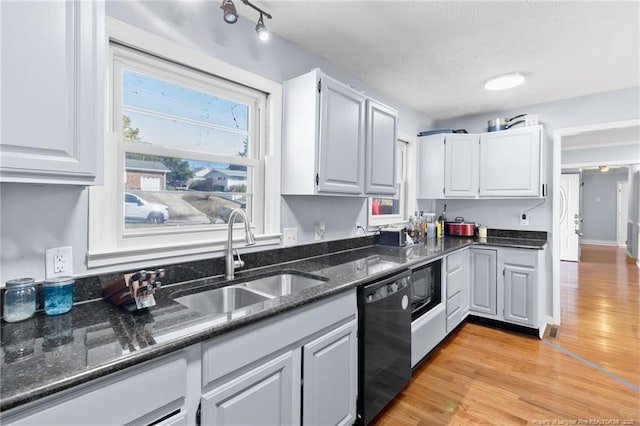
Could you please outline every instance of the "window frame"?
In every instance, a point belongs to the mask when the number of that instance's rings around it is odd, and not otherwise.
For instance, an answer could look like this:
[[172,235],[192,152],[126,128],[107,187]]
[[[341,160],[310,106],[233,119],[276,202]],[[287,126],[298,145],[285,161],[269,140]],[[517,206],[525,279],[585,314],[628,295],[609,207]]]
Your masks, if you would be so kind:
[[[396,140],[397,164],[397,188],[396,197],[367,197],[367,222],[368,230],[372,231],[378,228],[391,225],[403,224],[408,222],[408,212],[413,210],[410,209],[412,187],[411,182],[414,175],[412,164],[409,159],[416,157],[412,154],[415,144],[415,138],[407,134],[399,132]],[[372,215],[372,198],[393,198],[399,200],[400,211],[399,214],[389,215]]]
[[[127,56],[130,48],[133,61],[140,55],[137,51],[153,56],[158,63],[182,64],[188,74],[193,73],[188,68],[249,88],[248,91],[266,93],[264,105],[257,105],[258,115],[255,124],[259,132],[260,144],[249,143],[250,156],[234,158],[233,164],[250,166],[255,175],[253,183],[261,188],[253,188],[251,224],[258,246],[280,244],[280,154],[282,103],[282,85],[117,20],[107,17],[105,98],[108,100],[104,149],[104,164],[104,185],[89,188],[89,248],[87,254],[87,268],[107,267],[111,265],[148,265],[152,262],[166,264],[168,257],[173,261],[210,257],[212,252],[219,252],[226,247],[227,225],[191,225],[187,227],[154,228],[125,231],[123,208],[113,209],[122,204],[124,164],[125,152],[119,137],[121,121],[118,106],[119,87],[114,87],[116,62],[120,56]],[[127,144],[127,152],[167,156],[190,159],[182,149],[162,148],[162,154],[153,146]],[[229,156],[214,154],[202,154],[197,160],[228,163]],[[240,247],[244,234],[240,230],[242,224],[234,224],[234,238]],[[125,66],[128,70],[144,72],[144,65],[137,69]],[[237,90],[231,89],[231,100],[236,100]],[[152,77],[158,78],[159,73],[154,70]],[[167,81],[179,84],[175,77]],[[219,95],[225,97],[224,87]]]

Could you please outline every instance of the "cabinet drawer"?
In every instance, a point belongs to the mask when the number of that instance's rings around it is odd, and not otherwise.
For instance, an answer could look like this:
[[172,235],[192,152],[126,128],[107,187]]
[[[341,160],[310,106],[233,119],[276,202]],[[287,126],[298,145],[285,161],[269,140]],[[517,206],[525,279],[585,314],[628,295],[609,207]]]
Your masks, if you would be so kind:
[[62,395],[51,398],[34,408],[15,415],[10,412],[8,417],[3,413],[2,424],[40,425],[58,425],[81,424],[88,425],[108,421],[109,424],[148,424],[183,406],[186,395],[187,367],[187,359],[185,351],[163,359],[133,367],[106,379],[91,383],[85,386],[79,386]]
[[449,333],[458,325],[460,324],[464,317],[464,313],[462,308],[460,306],[458,309],[453,311],[452,313],[447,315],[447,317],[446,324],[447,322],[446,332]]
[[459,291],[447,300],[446,305],[446,311],[447,315],[448,315],[452,314],[455,310],[461,308],[463,304],[463,292]]
[[461,268],[462,268],[464,262],[464,258],[465,250],[462,250],[455,253],[451,254],[447,256],[447,264],[446,269],[447,273],[449,273]]
[[426,314],[412,322],[411,329],[411,337],[412,341],[411,352],[411,364],[412,368],[429,353],[441,341],[445,338],[446,332],[446,315],[444,306],[441,303]]
[[447,273],[446,289],[447,298],[451,298],[457,293],[461,292],[465,286],[468,286],[467,279],[467,275],[462,267],[452,272]]

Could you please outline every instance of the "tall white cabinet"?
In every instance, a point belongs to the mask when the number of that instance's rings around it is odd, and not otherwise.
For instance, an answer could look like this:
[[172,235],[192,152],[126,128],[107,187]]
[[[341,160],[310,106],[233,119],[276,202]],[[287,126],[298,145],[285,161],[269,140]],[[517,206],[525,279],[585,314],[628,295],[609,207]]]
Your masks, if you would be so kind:
[[397,112],[354,89],[328,76],[318,69],[284,82],[284,117],[282,159],[282,195],[336,195],[355,196],[394,195],[396,191],[395,154],[397,134]]
[[103,135],[103,107],[102,62],[104,58],[104,3],[100,1],[29,1],[0,2],[1,84],[2,92],[0,150],[0,182],[21,182],[88,185],[100,183],[101,167],[97,153],[101,151]]

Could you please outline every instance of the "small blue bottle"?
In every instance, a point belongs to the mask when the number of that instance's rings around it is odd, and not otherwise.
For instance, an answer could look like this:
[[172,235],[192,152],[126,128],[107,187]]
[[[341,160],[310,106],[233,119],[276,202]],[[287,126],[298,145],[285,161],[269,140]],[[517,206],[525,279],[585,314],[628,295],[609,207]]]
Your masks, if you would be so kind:
[[74,281],[73,277],[65,276],[47,279],[43,283],[44,310],[46,315],[59,315],[70,311],[73,303],[73,289]]

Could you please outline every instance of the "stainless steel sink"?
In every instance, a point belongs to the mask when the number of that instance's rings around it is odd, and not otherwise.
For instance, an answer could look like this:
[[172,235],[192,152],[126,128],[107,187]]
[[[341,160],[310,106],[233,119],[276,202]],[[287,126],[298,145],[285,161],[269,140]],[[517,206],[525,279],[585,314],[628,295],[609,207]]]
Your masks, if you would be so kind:
[[267,295],[260,294],[241,287],[233,286],[199,292],[175,298],[176,302],[203,313],[214,314],[226,313],[234,311],[247,306],[262,302],[271,298]]
[[263,276],[236,282],[229,286],[211,290],[198,291],[184,296],[174,297],[175,301],[190,308],[206,314],[220,314],[236,312],[255,304],[286,295],[299,292],[327,282],[325,278],[297,273],[284,272],[278,274]]
[[277,297],[299,292],[322,284],[327,281],[321,277],[315,277],[290,273],[282,273],[280,274],[267,276],[240,283],[238,285],[260,293]]

